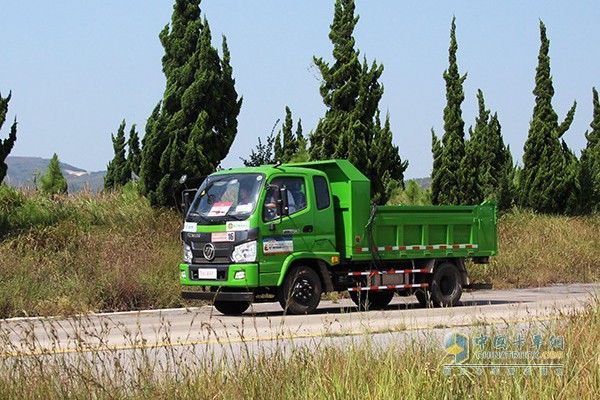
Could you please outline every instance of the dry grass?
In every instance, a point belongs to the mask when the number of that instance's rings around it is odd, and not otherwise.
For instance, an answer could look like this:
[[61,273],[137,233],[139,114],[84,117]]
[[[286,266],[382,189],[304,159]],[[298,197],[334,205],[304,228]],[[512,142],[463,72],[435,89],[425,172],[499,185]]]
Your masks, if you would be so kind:
[[174,211],[153,210],[133,189],[120,193],[94,195],[84,194],[63,198],[49,199],[33,193],[20,194],[19,204],[10,208],[4,219],[11,229],[0,245],[0,317],[31,315],[67,315],[80,312],[107,310],[124,310],[159,307],[180,306],[177,265],[181,254],[179,239],[180,219]]
[[[66,315],[90,311],[112,311],[185,306],[179,295],[178,264],[181,258],[179,234],[182,222],[175,211],[152,209],[146,200],[130,187],[119,193],[99,194],[82,193],[74,196],[50,199],[33,192],[21,192],[0,184],[0,317]],[[471,281],[476,282],[491,282],[496,287],[525,287],[559,283],[600,281],[600,216],[574,218],[538,215],[516,210],[501,217],[499,224],[500,254],[488,265],[475,265],[470,268]],[[336,293],[329,298],[338,299]]]
[[472,282],[483,281],[491,283],[497,288],[542,286],[557,283],[595,282],[600,280],[600,215],[579,217],[551,216],[516,210],[502,216],[499,221],[499,255],[492,258],[490,265],[474,265],[469,270]]
[[[600,391],[600,309],[596,300],[582,312],[566,316],[556,321],[532,326],[525,333],[528,341],[535,332],[547,339],[552,335],[565,337],[564,353],[556,362],[564,363],[563,374],[559,375],[551,371],[545,376],[536,371],[528,376],[524,368],[518,368],[513,377],[503,373],[496,376],[487,370],[480,375],[475,373],[444,375],[444,366],[448,361],[438,340],[416,340],[382,347],[368,340],[340,347],[316,344],[305,348],[283,340],[270,351],[255,353],[248,346],[232,356],[225,341],[211,350],[189,346],[146,349],[126,352],[116,350],[94,353],[0,357],[0,398],[119,398],[294,399],[399,399],[443,398],[506,399],[596,399]],[[101,326],[97,332],[84,332],[87,328],[83,321],[71,320],[77,329],[74,338],[93,335],[101,343],[109,332]],[[15,351],[7,338],[9,334],[18,334],[15,329],[9,330],[0,323],[0,354]],[[488,334],[505,333],[511,343],[524,327],[508,326],[489,328]],[[26,323],[19,331],[29,352],[40,350]],[[144,339],[133,332],[124,332],[128,343],[143,343]],[[163,324],[158,332],[167,344],[170,340],[168,324]],[[49,320],[43,326],[50,337],[60,328]],[[486,327],[474,326],[470,332],[472,338]]]

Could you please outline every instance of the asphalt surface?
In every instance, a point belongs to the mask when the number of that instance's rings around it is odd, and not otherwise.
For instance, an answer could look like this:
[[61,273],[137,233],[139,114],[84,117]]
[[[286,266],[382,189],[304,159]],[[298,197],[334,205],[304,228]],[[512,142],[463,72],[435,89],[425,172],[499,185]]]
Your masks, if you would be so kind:
[[240,353],[253,354],[305,346],[311,348],[325,345],[347,346],[365,339],[382,345],[441,335],[451,329],[471,329],[484,326],[514,326],[524,329],[532,325],[559,320],[565,315],[583,308],[600,295],[600,283],[563,285],[530,289],[486,290],[463,293],[461,304],[455,308],[429,309],[421,307],[414,297],[395,297],[386,310],[359,312],[349,298],[338,302],[322,301],[316,314],[301,316],[284,315],[278,303],[256,304],[242,316],[224,316],[211,307],[86,315],[68,318],[21,318],[0,320],[0,358],[6,359],[36,356],[50,357],[58,355],[71,356],[85,354],[101,354],[106,358],[125,357],[136,352],[151,353],[154,360],[169,360],[173,363],[191,356],[195,359],[237,357]]

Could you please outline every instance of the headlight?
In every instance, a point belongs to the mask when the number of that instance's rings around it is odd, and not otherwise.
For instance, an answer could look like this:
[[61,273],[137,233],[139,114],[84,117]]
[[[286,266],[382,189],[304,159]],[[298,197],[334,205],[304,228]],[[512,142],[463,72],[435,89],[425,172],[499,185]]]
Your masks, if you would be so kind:
[[236,246],[232,254],[232,260],[237,263],[244,262],[252,262],[256,261],[257,247],[257,241],[252,241]]
[[184,243],[183,246],[183,259],[185,263],[191,263],[192,261],[193,256],[191,247],[188,244]]

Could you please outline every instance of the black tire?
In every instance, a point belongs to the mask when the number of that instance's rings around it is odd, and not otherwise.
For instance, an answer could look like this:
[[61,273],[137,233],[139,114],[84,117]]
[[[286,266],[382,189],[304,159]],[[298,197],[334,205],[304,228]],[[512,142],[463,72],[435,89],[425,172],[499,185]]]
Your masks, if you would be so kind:
[[431,297],[429,292],[425,289],[426,290],[417,290],[415,293],[416,298],[420,304],[424,307],[430,307],[431,305]]
[[246,311],[249,307],[250,303],[246,301],[222,301],[216,300],[213,305],[220,312],[225,315],[240,315]]
[[435,268],[431,285],[431,298],[432,302],[435,307],[451,307],[457,305],[462,294],[462,288],[463,284],[461,274],[458,268],[454,264],[445,262]]
[[357,292],[353,291],[350,292],[350,296],[354,303],[358,306],[359,310],[363,311],[372,310],[377,310],[384,309],[391,301],[393,297],[394,293],[393,291],[363,291]]
[[283,283],[278,290],[278,299],[285,312],[289,314],[299,315],[312,313],[317,307],[320,301],[322,292],[322,284],[319,276],[315,270],[309,267],[303,266],[297,266],[288,271]]

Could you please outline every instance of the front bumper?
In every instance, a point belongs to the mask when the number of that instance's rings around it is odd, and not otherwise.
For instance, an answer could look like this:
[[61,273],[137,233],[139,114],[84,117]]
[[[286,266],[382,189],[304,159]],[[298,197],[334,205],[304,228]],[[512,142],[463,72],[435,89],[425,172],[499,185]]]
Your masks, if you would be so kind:
[[[180,284],[187,286],[217,286],[239,288],[251,288],[258,287],[259,281],[258,264],[253,263],[249,264],[180,264]],[[205,279],[201,280],[197,277],[201,275],[198,270],[217,269],[217,279]],[[236,272],[244,271],[246,276],[242,279],[235,279]]]

